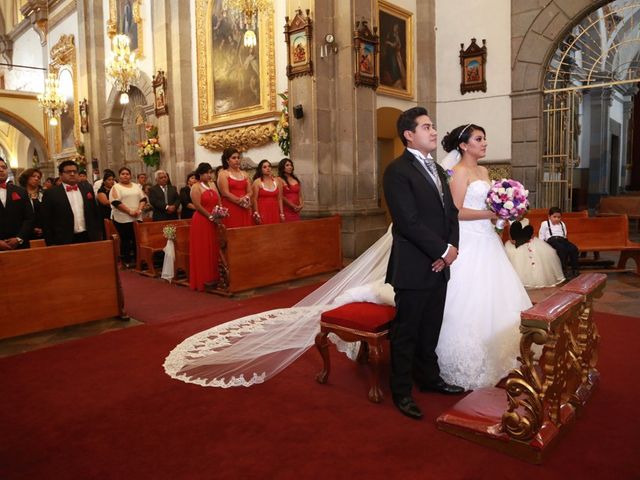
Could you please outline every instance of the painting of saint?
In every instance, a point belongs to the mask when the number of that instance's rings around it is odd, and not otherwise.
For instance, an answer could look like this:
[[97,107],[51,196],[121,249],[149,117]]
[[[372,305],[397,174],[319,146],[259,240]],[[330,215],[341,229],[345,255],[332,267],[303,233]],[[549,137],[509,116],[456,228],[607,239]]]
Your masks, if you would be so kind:
[[62,150],[73,148],[75,147],[75,131],[74,133],[75,121],[74,88],[72,74],[68,69],[64,68],[59,72],[59,84],[60,90],[65,99],[67,106],[67,111],[60,115],[61,146]]
[[480,63],[477,59],[473,59],[466,64],[465,73],[465,77],[466,83],[474,83],[482,81],[480,73]]
[[371,44],[365,43],[361,45],[359,59],[359,73],[363,75],[370,76],[374,75],[373,67],[374,69],[374,46]]
[[308,47],[306,34],[303,30],[293,35],[291,40],[292,42],[292,54],[291,65],[294,66],[294,65],[307,63],[308,59],[307,51]]
[[406,23],[403,19],[381,10],[379,14],[380,28],[381,49],[380,62],[380,81],[381,85],[403,90],[407,89],[407,47],[406,43],[407,33],[407,27]]
[[130,40],[130,50],[134,51],[138,49],[138,26],[135,22],[133,6],[134,0],[117,0],[117,28],[118,34],[123,34],[128,36]]
[[255,22],[254,32],[256,37],[256,46],[244,46],[245,25],[241,14],[222,9],[223,0],[214,0],[211,19],[212,35],[211,59],[213,82],[214,114],[220,114],[261,105],[260,88],[260,43],[259,20]]

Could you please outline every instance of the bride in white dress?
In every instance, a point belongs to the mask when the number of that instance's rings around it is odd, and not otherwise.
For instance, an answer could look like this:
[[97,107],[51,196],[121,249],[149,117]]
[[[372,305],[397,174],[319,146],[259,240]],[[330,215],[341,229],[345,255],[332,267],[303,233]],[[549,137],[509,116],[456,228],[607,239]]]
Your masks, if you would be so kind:
[[[477,159],[483,157],[486,146],[484,131],[470,124],[464,132],[461,126],[445,138],[461,140],[449,150],[466,148],[459,165],[447,164],[443,166],[454,169],[451,185],[455,201],[460,203],[460,245],[458,259],[452,264],[443,324],[437,351],[442,377],[448,382],[470,389],[494,384],[514,367],[519,341],[520,311],[530,307],[531,303],[508,259],[490,220],[494,215],[486,210],[485,201],[489,187],[487,170],[477,165]],[[390,229],[362,255],[318,289],[290,308],[278,309],[237,319],[193,335],[174,348],[164,362],[165,372],[175,379],[204,386],[225,388],[263,383],[289,365],[313,345],[315,336],[319,331],[319,319],[322,312],[350,302],[363,301],[393,305],[394,293],[392,287],[384,282],[392,240]],[[345,343],[334,337],[337,348],[354,358],[358,345]]]
[[531,302],[517,274],[507,256],[500,238],[496,233],[492,220],[497,216],[487,208],[486,200],[491,184],[487,169],[477,163],[486,153],[487,143],[484,128],[471,124],[458,127],[444,137],[442,144],[445,150],[460,157],[453,169],[450,186],[454,202],[459,210],[460,237],[458,258],[451,266],[451,276],[448,285],[442,328],[436,351],[441,369],[441,375],[446,382],[457,384],[469,390],[496,384],[508,371],[516,366],[516,359],[519,349],[519,335],[520,312],[532,306]]

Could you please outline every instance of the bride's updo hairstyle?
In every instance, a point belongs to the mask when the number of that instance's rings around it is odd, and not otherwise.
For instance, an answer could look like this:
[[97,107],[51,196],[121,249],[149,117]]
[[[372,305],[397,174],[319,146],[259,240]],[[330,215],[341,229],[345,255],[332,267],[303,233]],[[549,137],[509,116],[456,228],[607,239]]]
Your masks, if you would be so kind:
[[462,153],[459,146],[462,143],[467,143],[475,130],[481,130],[486,136],[486,133],[483,127],[473,124],[469,124],[463,125],[457,127],[445,135],[441,142],[442,147],[446,152],[450,152],[456,149],[461,153]]

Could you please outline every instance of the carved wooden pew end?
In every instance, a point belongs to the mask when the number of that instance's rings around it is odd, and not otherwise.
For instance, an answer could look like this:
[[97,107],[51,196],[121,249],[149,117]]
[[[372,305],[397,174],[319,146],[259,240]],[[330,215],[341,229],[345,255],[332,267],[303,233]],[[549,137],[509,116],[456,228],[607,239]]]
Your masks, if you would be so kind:
[[[518,458],[534,463],[541,463],[550,449],[568,429],[587,402],[598,383],[599,373],[596,369],[599,336],[593,320],[592,300],[602,294],[607,275],[593,273],[581,275],[552,295],[521,314],[520,366],[509,373],[506,382],[500,382],[500,387],[489,387],[473,391],[436,419],[439,429],[493,448]],[[544,346],[540,357],[534,357],[532,349],[533,344]]]

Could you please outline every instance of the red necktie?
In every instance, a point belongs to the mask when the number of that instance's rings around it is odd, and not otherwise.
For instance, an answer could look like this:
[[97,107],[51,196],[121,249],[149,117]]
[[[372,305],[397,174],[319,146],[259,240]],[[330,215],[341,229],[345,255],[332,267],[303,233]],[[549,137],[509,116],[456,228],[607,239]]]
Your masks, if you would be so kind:
[[0,188],[6,189],[7,188],[6,186],[6,182],[2,182],[1,184],[0,182]]
[[66,189],[67,192],[72,191],[76,191],[78,190],[78,186],[76,185],[68,185],[67,184]]

